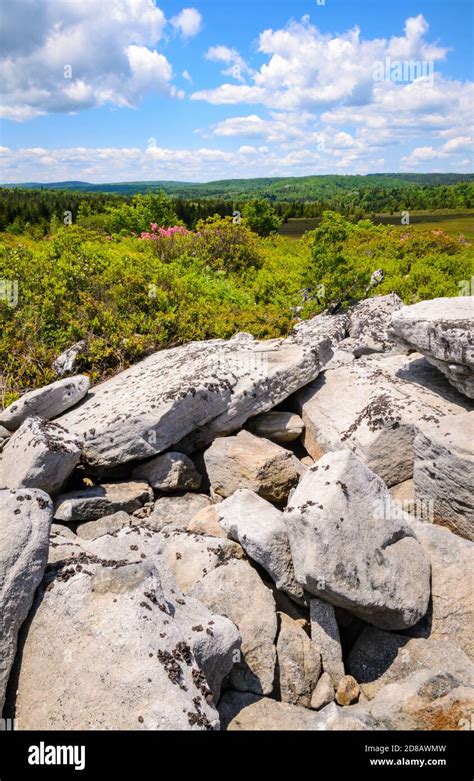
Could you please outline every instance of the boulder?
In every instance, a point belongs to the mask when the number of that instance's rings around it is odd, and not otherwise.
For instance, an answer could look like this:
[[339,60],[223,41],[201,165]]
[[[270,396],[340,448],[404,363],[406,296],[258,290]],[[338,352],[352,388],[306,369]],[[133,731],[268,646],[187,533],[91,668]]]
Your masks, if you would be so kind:
[[90,540],[94,540],[104,535],[113,534],[123,528],[130,526],[133,522],[133,518],[127,513],[123,511],[119,511],[112,514],[93,521],[88,521],[83,523],[79,523],[76,528],[76,534],[83,539]]
[[155,541],[157,553],[161,555],[166,566],[172,573],[179,588],[185,593],[198,581],[216,568],[226,564],[231,560],[243,558],[244,554],[241,546],[230,540],[191,534],[177,530],[164,530]]
[[230,690],[225,692],[219,704],[219,712],[221,720],[221,729],[232,731],[315,731],[342,730],[346,731],[374,729],[375,721],[372,717],[360,711],[357,717],[351,714],[352,709],[340,709],[332,703],[317,713],[308,709],[254,694],[234,691]]
[[38,416],[47,420],[51,420],[75,405],[86,395],[90,387],[89,379],[82,374],[65,379],[59,380],[51,384],[26,393],[0,413],[0,424],[10,431],[16,431],[26,419],[34,416]]
[[105,483],[101,485],[61,494],[56,498],[54,516],[55,520],[66,522],[85,521],[93,521],[120,511],[130,514],[142,506],[153,498],[152,488],[145,482],[122,481],[114,483]]
[[245,561],[232,559],[226,565],[216,568],[195,584],[189,592],[191,596],[200,600],[213,612],[226,616],[237,626],[242,637],[242,657],[240,662],[235,664],[230,675],[231,686],[240,691],[252,691],[259,694],[270,694],[273,690],[276,656],[275,641],[277,629],[277,621],[274,600],[270,590],[264,584],[253,568]]
[[296,405],[305,423],[304,447],[316,461],[323,453],[349,448],[391,487],[413,477],[413,443],[417,424],[424,421],[439,421],[442,417],[466,412],[468,404],[421,355],[377,355],[365,357],[326,371],[316,381],[295,394]]
[[135,480],[148,482],[153,489],[167,493],[172,492],[198,489],[201,483],[201,477],[190,458],[183,454],[175,452],[168,452],[135,467],[131,476]]
[[241,487],[249,489],[268,501],[278,504],[284,504],[290,491],[296,484],[305,468],[291,452],[266,439],[259,438],[246,431],[241,431],[237,436],[217,438],[206,452],[204,458],[211,485],[211,492],[216,501],[230,496]]
[[159,351],[96,387],[78,407],[62,416],[60,423],[73,432],[84,434],[86,441],[84,459],[90,466],[103,470],[135,460],[151,458],[187,438],[187,450],[177,446],[174,450],[185,452],[207,445],[218,436],[238,431],[250,417],[269,410],[316,377],[332,354],[331,344],[344,336],[344,324],[337,318],[318,315],[304,333],[296,333],[286,339],[258,341],[249,336],[199,342]]
[[52,504],[50,499],[44,492],[34,489],[0,490],[0,605],[1,627],[0,658],[0,714],[2,713],[10,671],[16,654],[18,633],[31,607],[36,589],[42,579],[47,560],[50,529],[52,514]]
[[203,508],[197,512],[189,522],[187,526],[187,531],[191,533],[217,537],[228,538],[227,534],[219,523],[220,512],[219,505],[210,505]]
[[297,581],[308,591],[333,605],[342,607],[371,624],[386,629],[402,629],[412,626],[426,614],[430,593],[430,568],[429,563],[409,524],[409,517],[394,504],[383,481],[372,472],[349,450],[341,450],[324,456],[310,468],[292,495],[285,515]]
[[400,681],[383,687],[369,703],[355,706],[349,710],[354,716],[362,718],[372,717],[379,729],[390,730],[420,730],[439,731],[469,729],[472,722],[472,710],[474,703],[474,688],[464,686],[451,674],[437,670],[423,670],[412,674]]
[[333,686],[333,700],[334,696],[334,690],[345,673],[339,631],[333,606],[316,598],[310,600],[310,614],[311,636],[312,642],[321,654],[322,666],[323,671],[329,675]]
[[263,567],[270,576],[277,588],[284,591],[297,600],[303,600],[304,594],[302,587],[296,582],[294,572],[288,535],[283,513],[249,489],[239,489],[219,505],[219,523],[231,539],[240,543],[250,558]]
[[366,627],[359,636],[349,654],[347,661],[348,672],[355,677],[367,698],[372,699],[386,685],[401,681],[413,673],[421,670],[432,669],[451,674],[464,685],[468,685],[474,681],[474,666],[467,655],[455,644],[455,637],[451,641],[428,638],[410,638],[394,633],[390,633],[371,627]]
[[339,349],[351,351],[356,358],[365,355],[378,352],[400,352],[401,350],[388,336],[387,329],[394,314],[403,307],[403,302],[395,293],[382,296],[378,296],[365,299],[359,302],[348,311],[349,320],[348,337],[340,342]]
[[85,552],[76,563],[60,563],[51,569],[38,597],[22,650],[16,697],[16,719],[21,730],[87,730],[91,729],[140,730],[202,730],[219,728],[218,715],[208,698],[210,693],[188,642],[185,628],[175,613],[175,605],[165,598],[158,570],[149,561],[132,564],[121,561],[106,561]]
[[277,614],[279,619],[279,631],[277,643],[277,666],[279,693],[281,701],[305,707],[311,707],[311,697],[321,673],[321,660],[319,652],[306,633],[293,618],[281,612]]
[[448,530],[435,525],[421,522],[413,519],[411,522],[412,528],[431,565],[431,598],[429,611],[426,616],[420,623],[408,631],[410,635],[455,642],[474,661],[474,629],[473,582],[471,575],[474,570],[474,543],[453,534]]
[[278,411],[271,411],[257,416],[249,420],[246,425],[246,429],[257,436],[265,438],[278,443],[283,443],[295,441],[300,437],[304,429],[304,425],[300,416],[292,412]]
[[83,442],[78,436],[70,433],[56,423],[36,416],[26,419],[8,441],[0,457],[0,488],[37,488],[53,496],[61,491],[80,459]]
[[427,503],[432,502],[433,522],[447,527],[458,534],[474,542],[474,410],[459,415],[447,416],[436,422],[423,422],[419,424],[414,442],[414,482],[416,499],[420,502]]
[[470,398],[474,398],[474,299],[471,295],[464,297],[440,298],[424,301],[404,307],[393,315],[389,329],[389,335],[395,340],[425,355],[428,361],[443,373],[454,387]]
[[[96,556],[107,561],[126,561],[130,563],[138,563],[147,561],[155,566],[159,572],[161,584],[165,598],[173,607],[173,614],[180,622],[191,649],[211,691],[215,702],[219,698],[221,683],[239,657],[241,640],[238,629],[228,618],[211,612],[198,600],[182,593],[174,577],[175,568],[168,568],[166,555],[160,547],[165,533],[161,535],[139,526],[132,526],[121,530],[114,535],[105,535],[92,542],[81,541],[80,550],[69,547],[63,554],[70,559],[81,555],[81,550]],[[182,576],[186,573],[183,566],[177,573]],[[212,563],[217,565],[215,559]]]
[[207,495],[201,494],[187,493],[181,496],[161,497],[155,503],[151,514],[142,521],[150,530],[159,531],[168,526],[175,529],[186,530],[191,519],[201,510],[210,508],[211,500]]
[[324,672],[321,676],[313,692],[311,699],[310,707],[315,710],[320,710],[333,701],[335,696],[334,687],[329,673]]

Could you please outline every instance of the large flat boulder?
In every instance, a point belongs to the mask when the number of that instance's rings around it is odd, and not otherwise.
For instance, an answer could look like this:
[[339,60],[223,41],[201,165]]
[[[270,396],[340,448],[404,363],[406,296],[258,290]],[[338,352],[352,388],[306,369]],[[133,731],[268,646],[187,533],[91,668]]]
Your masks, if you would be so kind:
[[377,474],[390,486],[403,482],[413,476],[413,444],[417,423],[425,421],[439,421],[443,416],[464,413],[469,405],[420,354],[407,355],[377,355],[364,357],[323,372],[318,379],[297,393],[295,399],[305,424],[304,445],[312,457],[316,459],[326,452],[347,448],[352,450]]
[[384,482],[371,471],[350,450],[341,450],[324,456],[310,468],[290,498],[285,515],[297,581],[308,591],[324,601],[343,608],[373,625],[387,629],[403,629],[414,625],[426,614],[430,593],[430,568],[428,560],[416,539],[405,514],[393,503]]
[[48,549],[52,511],[51,499],[44,492],[34,489],[0,490],[0,614],[1,618],[0,667],[0,714],[2,713],[7,685],[17,646],[18,633],[31,607],[36,589],[42,579],[48,556]]
[[39,416],[47,420],[51,420],[75,405],[87,394],[90,386],[89,379],[83,375],[77,375],[69,378],[59,380],[51,384],[26,393],[0,413],[0,424],[10,431],[16,430],[28,417]]
[[290,491],[296,484],[305,468],[297,458],[288,450],[269,440],[257,437],[245,430],[232,437],[217,438],[203,456],[211,485],[211,492],[216,501],[230,496],[240,489],[249,489],[268,501],[281,505],[285,503]]
[[459,415],[447,416],[436,422],[420,422],[414,442],[414,483],[416,500],[425,503],[432,502],[432,513],[434,522],[447,527],[467,539],[474,541],[474,410]]
[[440,298],[424,301],[405,307],[394,314],[389,329],[390,337],[424,354],[429,361],[446,376],[450,383],[462,393],[470,398],[474,398],[474,299],[471,295],[466,297]]
[[0,457],[0,488],[36,488],[52,495],[60,493],[79,461],[83,444],[82,438],[65,430],[62,426],[36,416],[26,419],[9,439]]
[[151,458],[193,434],[188,446],[197,448],[208,444],[217,436],[239,430],[248,418],[269,410],[316,377],[332,354],[331,344],[344,336],[344,323],[338,318],[319,316],[312,321],[311,326],[304,334],[297,333],[286,339],[256,341],[250,335],[238,336],[228,341],[218,340],[199,342],[157,352],[113,378],[94,388],[80,405],[60,418],[62,424],[72,432],[84,434],[86,441],[84,457],[88,464],[99,469],[110,468],[130,461]]

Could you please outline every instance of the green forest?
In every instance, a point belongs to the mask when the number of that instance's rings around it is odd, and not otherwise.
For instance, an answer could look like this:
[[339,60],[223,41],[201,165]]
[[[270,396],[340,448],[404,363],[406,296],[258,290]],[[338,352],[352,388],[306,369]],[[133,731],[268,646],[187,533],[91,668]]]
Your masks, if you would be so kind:
[[[218,210],[218,200],[187,201],[159,192],[125,197],[114,194],[5,189],[1,194],[2,232],[0,236],[0,395],[2,404],[8,404],[22,392],[54,381],[53,361],[65,349],[81,339],[87,344],[77,368],[89,374],[94,384],[158,349],[200,339],[231,336],[238,331],[249,331],[257,337],[273,337],[288,334],[299,318],[306,318],[335,306],[342,308],[364,297],[395,292],[408,304],[427,297],[467,295],[474,275],[474,246],[461,232],[438,229],[435,225],[397,226],[383,225],[332,209],[323,209],[317,228],[296,239],[278,235],[285,216],[277,204],[256,197],[241,203],[227,202],[227,210]],[[437,188],[448,189],[466,208],[472,183],[460,183],[451,185],[432,185],[435,200]],[[381,268],[384,280],[375,288],[369,289],[371,275]]]

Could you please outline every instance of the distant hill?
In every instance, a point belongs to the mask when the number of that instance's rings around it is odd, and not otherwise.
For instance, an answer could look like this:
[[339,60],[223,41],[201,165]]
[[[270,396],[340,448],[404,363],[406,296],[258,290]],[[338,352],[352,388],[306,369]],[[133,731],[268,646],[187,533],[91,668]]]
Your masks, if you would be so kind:
[[198,183],[171,181],[142,181],[94,184],[81,181],[68,181],[45,183],[30,182],[0,185],[4,188],[34,189],[113,193],[127,195],[162,190],[175,197],[188,198],[204,198],[243,199],[255,197],[262,197],[277,201],[291,202],[296,200],[313,201],[344,193],[382,189],[406,190],[415,187],[447,186],[465,182],[474,182],[474,174],[438,173],[421,174],[411,173],[386,173],[388,174],[351,175],[320,175],[300,177],[279,177],[223,180],[205,183]]

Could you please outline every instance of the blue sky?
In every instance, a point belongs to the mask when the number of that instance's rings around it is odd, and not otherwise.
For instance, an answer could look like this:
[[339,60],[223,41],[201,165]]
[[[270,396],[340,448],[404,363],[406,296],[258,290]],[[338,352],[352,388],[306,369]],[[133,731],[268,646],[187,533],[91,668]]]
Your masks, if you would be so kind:
[[471,171],[473,97],[472,38],[472,4],[470,0],[402,0],[395,3],[376,0],[197,0],[188,5],[168,0],[17,0],[4,6],[0,36],[0,79],[4,87],[0,146],[4,182],[80,179],[94,182],[168,179],[207,181],[220,178],[395,171]]

